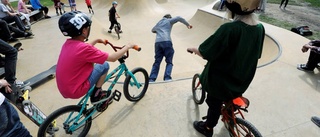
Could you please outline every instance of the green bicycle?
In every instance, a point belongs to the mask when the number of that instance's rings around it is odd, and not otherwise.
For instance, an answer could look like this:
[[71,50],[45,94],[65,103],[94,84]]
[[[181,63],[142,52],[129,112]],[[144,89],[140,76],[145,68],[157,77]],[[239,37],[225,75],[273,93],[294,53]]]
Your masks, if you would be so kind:
[[[99,101],[100,103],[93,105],[89,105],[88,101],[93,90],[93,87],[89,90],[87,94],[83,97],[77,105],[72,105],[63,107],[55,111],[47,117],[41,125],[38,131],[38,137],[55,136],[75,136],[82,137],[86,136],[90,129],[93,120],[106,110],[108,106],[111,102],[113,100],[119,101],[121,97],[121,92],[113,89],[114,85],[119,81],[120,76],[125,75],[126,77],[123,84],[123,92],[127,100],[134,102],[136,102],[143,98],[148,88],[149,82],[148,84],[149,79],[147,71],[143,68],[139,67],[132,70],[133,71],[128,70],[124,60],[130,56],[128,51],[122,58],[118,59],[120,65],[107,75],[105,82],[111,79],[113,79],[108,89],[112,94],[108,97]],[[107,43],[114,49],[115,52],[122,47],[113,46],[111,43]],[[139,51],[142,49],[136,46],[134,49]]]

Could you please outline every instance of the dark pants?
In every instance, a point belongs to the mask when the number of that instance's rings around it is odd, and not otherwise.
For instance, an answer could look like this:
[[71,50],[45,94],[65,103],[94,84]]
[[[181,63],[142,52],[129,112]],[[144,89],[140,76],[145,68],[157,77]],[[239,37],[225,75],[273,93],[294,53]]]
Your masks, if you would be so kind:
[[[10,25],[8,25],[6,21],[0,20],[0,39],[5,40],[3,41],[8,41],[9,39],[14,36],[14,37],[18,38],[16,37],[20,37],[24,36],[24,32],[15,27],[14,27]],[[14,35],[12,37],[11,33],[11,31],[14,32]]]
[[165,57],[166,65],[166,67],[164,75],[164,80],[167,80],[172,79],[171,76],[171,74],[173,66],[172,60],[173,60],[174,51],[173,46],[171,41],[164,41],[162,42],[156,42],[155,45],[155,54],[154,59],[155,57],[155,61],[154,63],[150,74],[150,78],[148,79],[155,81],[157,78],[161,62],[162,62],[163,57]]
[[307,68],[313,70],[316,66],[317,68],[317,64],[320,63],[320,55],[317,53],[311,50],[310,53],[307,64],[306,63]]
[[4,41],[0,39],[0,53],[4,55],[5,65],[5,77],[7,81],[11,84],[15,84],[14,83],[16,79],[16,67],[18,51],[13,47]]
[[25,31],[25,29],[26,31],[25,26],[20,18],[21,17],[15,16],[7,16],[3,18],[2,19],[8,23],[8,24],[14,22],[15,22],[15,23],[20,30]]
[[212,97],[211,96],[207,96],[206,102],[208,106],[207,117],[206,123],[207,127],[212,128],[214,128],[217,124],[221,114],[221,110],[222,102],[224,102],[220,100]]
[[282,0],[280,6],[281,7],[284,2],[285,1],[284,9],[287,5],[289,0],[283,0]]
[[3,137],[32,137],[29,132],[24,126],[21,122],[18,114],[14,107],[6,100],[0,106],[0,136]]
[[119,30],[121,30],[121,26],[120,23],[117,22],[117,20],[110,21],[111,23],[110,28],[109,26],[109,31],[110,29],[111,31],[116,23],[119,27]]
[[41,7],[39,10],[43,11],[46,16],[48,14],[48,10],[50,9],[46,8],[48,7],[42,6]]

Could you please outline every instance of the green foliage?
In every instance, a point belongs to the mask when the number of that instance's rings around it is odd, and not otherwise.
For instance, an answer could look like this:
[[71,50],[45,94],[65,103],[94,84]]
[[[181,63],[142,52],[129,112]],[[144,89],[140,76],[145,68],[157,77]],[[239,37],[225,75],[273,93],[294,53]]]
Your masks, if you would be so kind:
[[[40,0],[40,2],[43,6],[47,6],[48,7],[53,6],[53,4],[54,4],[52,0]],[[17,9],[18,1],[19,0],[15,0],[17,1],[11,2],[12,7],[15,9]]]

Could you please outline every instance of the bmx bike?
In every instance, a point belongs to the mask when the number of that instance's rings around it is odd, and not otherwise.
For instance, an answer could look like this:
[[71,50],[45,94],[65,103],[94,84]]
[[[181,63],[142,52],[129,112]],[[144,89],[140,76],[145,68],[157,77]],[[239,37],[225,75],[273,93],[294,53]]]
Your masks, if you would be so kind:
[[118,39],[120,39],[120,35],[121,31],[120,33],[121,29],[120,31],[121,26],[120,23],[116,23],[114,26],[114,29],[118,37]]
[[[247,108],[249,107],[249,100],[246,98],[241,96],[236,98],[235,99],[223,102],[221,110],[222,120],[226,129],[227,129],[230,136],[231,137],[262,137],[261,133],[260,133],[256,127],[247,120],[245,119],[243,114],[242,111],[247,112],[248,112]],[[200,82],[200,74],[196,73],[193,77],[192,82],[192,93],[194,102],[199,105],[203,103],[205,99],[206,95],[206,93],[202,86]],[[201,118],[204,120],[208,117],[205,116]],[[187,51],[191,53],[193,52]]]
[[[221,119],[223,122],[226,129],[228,130],[230,137],[262,137],[261,133],[257,130],[257,128],[247,120],[245,120],[244,116],[241,111],[248,112],[247,108],[249,107],[249,101],[247,98],[243,97],[239,97],[229,101],[223,102],[221,112],[222,117]],[[192,89],[193,99],[196,104],[202,104],[204,101],[206,94],[206,93],[202,88],[199,78],[200,74],[195,74],[192,81]],[[201,119],[206,119],[206,116]]]
[[[112,90],[122,74],[126,77],[123,84],[123,92],[127,100],[134,102],[136,102],[143,98],[147,90],[148,86],[149,77],[147,72],[144,68],[138,67],[130,71],[127,67],[125,63],[125,59],[129,57],[129,51],[127,51],[125,55],[118,60],[120,64],[119,66],[106,76],[105,81],[106,82],[109,80],[113,79],[108,89],[111,93],[109,97],[103,99],[98,103],[94,105],[89,105],[88,101],[93,91],[94,87],[95,86],[91,87],[87,94],[83,97],[77,105],[71,105],[63,107],[55,111],[48,116],[40,127],[38,131],[38,137],[53,136],[75,136],[82,137],[86,136],[89,131],[91,127],[92,121],[106,110],[113,99],[114,100],[119,101],[121,97],[121,93],[117,90]],[[115,52],[123,47],[118,47],[114,46],[110,43],[107,43],[112,47]],[[139,51],[142,49],[137,46],[135,49]]]

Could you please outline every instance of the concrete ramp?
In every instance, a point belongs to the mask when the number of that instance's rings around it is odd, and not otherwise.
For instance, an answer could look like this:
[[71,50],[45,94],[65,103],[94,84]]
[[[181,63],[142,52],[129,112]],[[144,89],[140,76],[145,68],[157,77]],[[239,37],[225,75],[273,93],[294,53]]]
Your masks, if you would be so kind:
[[[136,103],[127,101],[123,96],[119,102],[114,101],[105,112],[92,122],[92,126],[87,137],[94,137],[106,136],[115,137],[124,137],[128,136],[137,137],[202,137],[192,126],[192,121],[201,120],[202,116],[206,115],[207,105],[195,105],[192,99],[191,88],[191,77],[196,73],[201,73],[206,62],[201,58],[186,51],[187,47],[197,47],[208,37],[213,34],[220,25],[228,21],[221,18],[226,16],[224,12],[211,10],[215,0],[118,0],[119,5],[118,10],[121,17],[118,21],[122,24],[123,32],[119,40],[115,33],[107,33],[110,24],[108,18],[108,11],[113,0],[92,0],[92,5],[95,13],[91,18],[93,22],[89,41],[97,38],[106,39],[116,45],[121,46],[130,42],[138,44],[142,47],[141,53],[130,49],[130,57],[125,61],[129,68],[142,67],[150,72],[154,57],[154,48],[155,34],[151,33],[152,27],[162,18],[164,14],[169,13],[173,16],[181,16],[187,19],[194,28],[190,30],[183,24],[178,23],[173,27],[172,36],[175,51],[174,66],[172,74],[174,81],[163,83],[163,72],[165,65],[164,61],[161,65],[157,84],[150,84],[147,92],[143,99]],[[320,95],[318,69],[313,73],[306,73],[296,69],[296,64],[306,62],[309,54],[302,54],[300,49],[302,45],[309,41],[305,38],[284,29],[264,23],[266,31],[263,53],[254,79],[244,96],[250,99],[249,113],[245,113],[245,117],[259,129],[263,136],[272,137],[315,137],[320,136],[319,128],[310,121],[311,115],[319,115]],[[50,7],[49,14],[52,18],[39,21],[31,27],[35,38],[21,40],[24,50],[19,52],[17,68],[17,79],[25,80],[56,64],[62,44],[66,39],[59,30],[58,23],[59,16],[55,16],[55,7]],[[30,93],[31,100],[46,114],[50,114],[59,108],[69,105],[75,105],[79,100],[63,98],[57,88],[55,80],[51,80],[35,89]],[[38,127],[24,116],[20,115],[21,120],[33,136],[37,135]],[[215,137],[224,137],[229,135],[220,120],[215,130]],[[85,1],[77,1],[77,9],[84,12],[89,13]],[[94,45],[107,52],[113,53],[111,48],[101,44]],[[116,84],[115,89],[123,91],[122,84]],[[110,63],[111,70],[120,63]],[[108,88],[108,82],[102,89]],[[67,4],[66,0],[61,1]],[[123,82],[123,77],[120,82]]]

